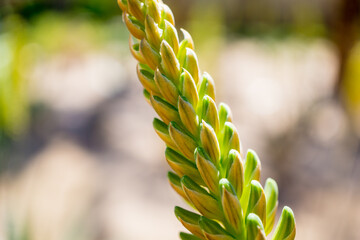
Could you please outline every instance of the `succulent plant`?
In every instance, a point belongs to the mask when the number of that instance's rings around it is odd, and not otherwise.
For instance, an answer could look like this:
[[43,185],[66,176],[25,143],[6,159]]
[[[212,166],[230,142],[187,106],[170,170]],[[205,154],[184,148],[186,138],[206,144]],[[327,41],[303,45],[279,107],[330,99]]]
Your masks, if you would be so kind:
[[[153,125],[156,132],[166,145],[165,157],[173,172],[168,173],[169,182],[175,191],[199,213],[192,212],[175,206],[175,215],[190,233],[180,233],[180,238],[186,240],[206,239],[211,240],[258,240],[267,238],[274,226],[278,202],[278,188],[274,179],[267,179],[264,189],[260,183],[261,164],[258,155],[252,150],[248,150],[246,154],[242,150],[238,132],[232,122],[232,115],[229,107],[223,103],[216,105],[214,81],[207,72],[201,74],[191,35],[186,30],[181,29],[183,38],[180,42],[171,9],[160,0],[117,0],[123,12],[123,19],[131,35],[129,41],[131,53],[138,62],[137,69],[138,77],[144,88],[143,92],[146,99],[158,114],[160,119],[154,118]],[[271,239],[276,240],[291,240],[295,238],[296,229],[294,216],[290,207],[284,207],[278,223]]]

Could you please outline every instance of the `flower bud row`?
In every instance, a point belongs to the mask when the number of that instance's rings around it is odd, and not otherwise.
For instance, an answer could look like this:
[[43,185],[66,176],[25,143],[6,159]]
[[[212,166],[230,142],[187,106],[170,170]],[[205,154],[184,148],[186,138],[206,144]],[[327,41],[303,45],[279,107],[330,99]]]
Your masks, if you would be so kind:
[[[131,35],[129,39],[130,51],[138,62],[137,73],[140,82],[144,88],[144,95],[161,119],[154,119],[153,124],[155,131],[167,146],[165,153],[166,159],[173,172],[168,173],[169,181],[174,190],[198,211],[200,215],[178,207],[174,208],[178,220],[192,233],[180,233],[180,239],[202,239],[235,239],[242,240],[265,239],[273,228],[278,204],[278,192],[276,182],[271,179],[267,179],[264,190],[259,182],[261,169],[260,160],[254,151],[248,150],[245,160],[238,133],[232,122],[232,115],[229,107],[222,103],[217,107],[215,100],[215,90],[214,81],[208,73],[201,74],[198,59],[194,50],[194,43],[189,33],[181,28],[183,38],[180,42],[175,25],[174,17],[169,7],[160,0],[118,0],[118,4],[123,11],[123,19]],[[289,208],[284,208],[282,216],[272,239],[295,239],[295,226],[293,214]]]

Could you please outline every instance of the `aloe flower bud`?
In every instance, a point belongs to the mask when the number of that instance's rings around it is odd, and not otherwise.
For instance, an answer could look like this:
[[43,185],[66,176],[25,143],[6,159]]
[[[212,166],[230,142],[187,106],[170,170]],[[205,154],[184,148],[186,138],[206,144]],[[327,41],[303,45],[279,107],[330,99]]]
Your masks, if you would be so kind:
[[[260,183],[261,163],[255,151],[249,150],[244,158],[238,131],[232,122],[232,114],[229,106],[221,102],[218,108],[215,99],[215,82],[208,73],[200,71],[199,64],[195,51],[194,42],[187,30],[181,29],[183,37],[179,40],[172,11],[162,0],[116,0],[123,12],[123,20],[130,33],[129,44],[131,53],[138,62],[137,73],[139,80],[143,87],[143,95],[153,108],[159,117],[154,119],[153,126],[157,134],[166,143],[165,158],[172,170],[168,175],[170,186],[198,213],[191,212],[179,207],[175,207],[175,215],[190,233],[180,233],[180,239],[188,240],[265,240],[267,235],[271,234],[274,225],[278,203],[278,190],[275,180],[267,179],[264,190]],[[295,240],[296,229],[294,216],[290,208],[285,206],[271,240]]]
[[143,38],[140,42],[140,51],[145,60],[149,67],[153,70],[155,70],[160,63],[161,59],[161,57],[159,53],[151,47],[151,46],[148,42],[148,41]]
[[177,54],[179,49],[179,40],[177,32],[175,27],[170,23],[166,20],[165,21],[165,27],[163,35],[164,40],[167,42],[168,42],[172,49],[174,49],[174,53]]
[[289,207],[284,207],[279,222],[277,226],[273,237],[272,240],[281,240],[294,239],[295,237],[296,232],[295,221],[294,215],[292,211]]
[[201,238],[199,238],[194,235],[182,232],[180,234],[180,239],[185,240],[201,240]]
[[217,165],[219,164],[220,152],[220,147],[214,129],[208,124],[204,121],[201,124],[200,139],[203,147],[206,152],[207,153],[214,164]]
[[201,116],[202,120],[203,120],[212,126],[216,134],[218,132],[219,126],[219,119],[215,101],[212,98],[207,95],[206,94],[203,98],[202,103]]
[[201,238],[205,237],[204,236],[202,232],[202,230],[199,225],[199,221],[201,216],[197,214],[186,210],[180,207],[175,207],[175,214],[176,216],[186,229],[187,229],[192,233],[197,236]]
[[200,217],[200,225],[206,238],[206,239],[217,240],[235,240],[235,238],[228,233],[225,229],[216,222],[206,218],[207,217]]
[[230,152],[228,156],[228,164],[230,168],[227,176],[229,181],[233,185],[238,198],[240,199],[241,198],[244,187],[244,170],[243,163],[241,159],[240,153],[235,150],[231,149]]
[[182,177],[186,174],[192,179],[200,184],[203,184],[202,178],[197,170],[196,165],[195,163],[187,159],[180,154],[170,148],[166,148],[165,152],[165,156],[167,161],[169,165],[178,175],[178,176]]
[[191,103],[194,108],[196,107],[198,103],[199,97],[196,86],[195,82],[192,77],[190,73],[185,69],[183,69],[183,71],[180,77],[180,81],[181,91],[182,95]]
[[237,197],[234,189],[230,182],[225,178],[224,178],[220,180],[221,196],[221,200],[222,206],[227,223],[231,226],[232,231],[234,231],[236,237],[241,238],[245,238],[245,223],[243,215],[243,211],[240,204],[239,200]]
[[146,69],[143,69],[139,63],[137,66],[137,76],[141,83],[148,92],[153,94],[156,95],[161,95],[160,91],[155,81],[154,80],[154,74]]
[[218,195],[218,190],[219,174],[218,170],[214,164],[209,160],[205,157],[204,150],[200,149],[202,148],[197,148],[196,151],[196,165],[201,176],[203,180],[208,187],[210,191],[216,195]]
[[155,81],[156,85],[164,99],[174,106],[176,106],[178,101],[179,93],[178,89],[177,88],[172,81],[171,81],[158,70],[160,69],[156,69],[155,72]]
[[177,147],[171,138],[169,134],[168,125],[163,122],[160,120],[156,118],[153,121],[153,126],[155,130],[158,135],[166,144],[168,146],[175,150],[177,150]]
[[278,188],[276,183],[273,179],[269,178],[266,182],[264,192],[265,190],[266,202],[266,225],[265,230],[266,234],[269,234],[274,226],[276,213],[278,206]]
[[156,49],[159,50],[159,49],[161,42],[162,35],[162,31],[157,25],[157,24],[153,18],[149,15],[147,15],[145,21],[145,33],[148,38],[148,42]]
[[168,172],[168,179],[171,186],[182,198],[190,204],[190,202],[182,188],[181,182],[181,178],[179,176],[172,172]]
[[179,127],[175,122],[171,122],[169,126],[169,132],[172,139],[175,143],[177,147],[182,153],[185,157],[189,159],[194,160],[194,152],[197,146],[196,142],[188,135],[183,131],[179,128]]
[[265,240],[266,238],[263,225],[260,218],[255,214],[252,213],[248,215],[246,220],[247,234],[247,240]]
[[150,98],[151,105],[152,105],[154,109],[161,118],[167,125],[168,123],[169,125],[170,121],[175,120],[176,122],[180,122],[180,117],[176,108],[170,104],[168,102],[157,96],[153,96],[153,94]]
[[148,16],[152,17],[157,24],[159,24],[161,20],[161,9],[160,3],[156,0],[146,0],[146,7],[148,15]]
[[252,179],[251,183],[251,187],[249,201],[247,208],[247,215],[251,213],[255,213],[261,220],[264,226],[266,223],[266,200],[264,191],[261,185],[258,181]]
[[178,60],[177,59],[173,49],[171,47],[164,39],[161,44],[160,52],[161,56],[161,66],[164,71],[164,73],[171,78],[178,87],[180,72],[180,65]]
[[188,129],[193,136],[197,136],[198,132],[199,123],[198,122],[198,118],[193,107],[192,107],[191,103],[185,100],[184,98],[180,97],[179,96],[178,105],[178,109],[180,117],[182,122]]
[[191,202],[202,215],[207,217],[211,219],[223,220],[223,215],[221,211],[218,207],[218,204],[216,198],[215,198],[204,189],[197,184],[187,176],[184,176],[181,180],[184,192],[185,192],[188,198]]

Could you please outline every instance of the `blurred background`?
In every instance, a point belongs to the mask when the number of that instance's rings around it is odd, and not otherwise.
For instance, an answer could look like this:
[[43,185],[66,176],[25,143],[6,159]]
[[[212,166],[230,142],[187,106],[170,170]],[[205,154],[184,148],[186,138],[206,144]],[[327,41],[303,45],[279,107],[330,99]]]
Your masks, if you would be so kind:
[[[164,159],[164,144],[157,138],[151,123],[155,113],[142,97],[142,91],[135,74],[135,63],[128,51],[128,33],[121,20],[121,13],[114,0],[0,0],[0,239],[11,240],[101,240],[178,239],[177,234],[182,227],[173,214],[174,205],[186,206],[169,186],[166,177],[168,168]],[[360,94],[360,0],[184,0],[180,1],[168,0],[167,4],[172,8],[177,21],[177,27],[184,27],[193,35],[201,69],[210,73],[216,81],[218,102],[223,101],[230,105],[245,149],[251,148],[257,151],[262,162],[262,183],[270,176],[278,182],[280,193],[279,200],[280,206],[288,205],[295,211],[298,240],[313,239],[360,239]]]

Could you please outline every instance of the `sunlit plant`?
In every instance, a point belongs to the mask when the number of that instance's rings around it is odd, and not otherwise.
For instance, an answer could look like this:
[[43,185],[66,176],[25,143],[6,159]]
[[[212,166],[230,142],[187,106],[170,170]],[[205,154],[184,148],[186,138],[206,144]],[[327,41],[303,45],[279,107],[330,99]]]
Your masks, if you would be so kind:
[[[194,43],[189,33],[181,28],[183,39],[179,41],[173,14],[168,6],[160,0],[118,0],[118,4],[123,11],[123,19],[131,35],[129,41],[131,53],[138,62],[137,69],[138,77],[144,88],[144,95],[161,119],[154,118],[153,125],[157,134],[167,145],[165,153],[166,159],[173,171],[168,173],[169,182],[176,192],[199,213],[195,213],[175,206],[175,214],[179,220],[190,233],[179,233],[182,240],[206,239],[211,240],[257,240],[266,239],[273,229],[278,205],[278,188],[274,179],[267,179],[264,189],[260,183],[261,164],[257,154],[252,150],[247,151],[246,156],[241,148],[238,132],[232,122],[232,115],[228,106],[223,103],[216,107],[214,82],[209,74],[200,72],[197,56],[194,51]],[[296,229],[293,211],[285,206],[271,239],[276,240],[291,240],[295,238]]]

